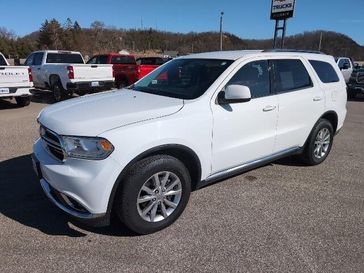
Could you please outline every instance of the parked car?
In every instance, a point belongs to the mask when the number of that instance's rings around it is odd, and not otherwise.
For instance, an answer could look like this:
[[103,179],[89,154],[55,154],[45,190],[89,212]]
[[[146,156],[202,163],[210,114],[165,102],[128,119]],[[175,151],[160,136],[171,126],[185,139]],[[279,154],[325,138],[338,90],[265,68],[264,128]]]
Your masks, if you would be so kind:
[[297,155],[308,165],[317,165],[324,161],[330,153],[334,137],[342,127],[345,119],[347,98],[345,81],[332,56],[299,52],[249,51],[228,51],[196,54],[178,58],[158,68],[127,89],[84,97],[47,107],[39,114],[40,136],[34,146],[33,162],[44,191],[53,203],[69,214],[90,224],[104,225],[109,223],[110,215],[114,212],[128,228],[140,234],[155,232],[172,224],[184,210],[192,190],[257,167],[286,156]]
[[354,98],[359,94],[364,94],[364,68],[358,68],[360,69],[355,69],[351,75],[350,79],[347,85],[348,85],[348,97],[350,98]]
[[351,59],[347,57],[338,57],[340,58],[336,58],[336,62],[344,77],[346,83],[348,83],[354,68],[354,67],[353,63]]
[[114,79],[111,65],[98,64],[96,65],[85,64],[81,53],[72,51],[52,50],[47,50],[43,51],[37,51],[32,53],[25,62],[25,65],[30,66],[33,76],[34,86],[39,89],[49,89],[53,91],[53,96],[55,101],[60,101],[75,93],[81,95],[92,92],[102,90],[107,90],[113,88]]
[[137,61],[136,61],[139,66],[138,77],[138,79],[140,79],[147,75],[154,70],[159,67],[159,66],[172,59],[172,58],[152,57],[141,57],[143,58],[138,58]]
[[109,54],[97,55],[91,58],[86,64],[112,64],[113,71],[113,75],[115,79],[115,86],[118,88],[122,88],[131,84],[132,84],[138,80],[138,66],[136,63],[135,57],[132,55],[121,54],[115,53],[111,53]]
[[29,105],[31,100],[31,96],[30,89],[33,87],[31,70],[27,67],[14,66],[10,66],[6,59],[2,53],[0,53],[0,99],[11,98],[15,98],[18,105],[22,107]]

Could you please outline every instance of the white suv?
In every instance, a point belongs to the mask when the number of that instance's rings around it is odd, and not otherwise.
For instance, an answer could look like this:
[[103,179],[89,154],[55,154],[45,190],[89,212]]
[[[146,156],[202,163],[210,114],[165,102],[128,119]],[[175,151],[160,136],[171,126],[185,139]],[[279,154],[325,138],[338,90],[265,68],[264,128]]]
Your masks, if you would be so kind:
[[224,178],[230,177],[288,155],[298,155],[309,165],[315,165],[324,161],[330,152],[334,136],[342,128],[346,113],[346,85],[334,58],[328,55],[294,51],[234,51],[196,54],[172,60],[128,88],[74,99],[52,105],[42,111],[38,118],[40,125],[40,137],[34,145],[33,163],[45,193],[62,210],[75,217],[95,225],[105,225],[109,223],[111,213],[115,213],[127,227],[140,234],[155,232],[173,223],[184,210],[192,190]]

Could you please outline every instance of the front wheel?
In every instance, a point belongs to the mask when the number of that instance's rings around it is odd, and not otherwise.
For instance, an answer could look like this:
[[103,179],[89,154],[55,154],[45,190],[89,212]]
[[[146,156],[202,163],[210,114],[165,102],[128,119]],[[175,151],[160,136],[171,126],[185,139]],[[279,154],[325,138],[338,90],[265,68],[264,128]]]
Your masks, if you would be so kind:
[[116,197],[115,204],[115,210],[121,221],[131,230],[139,234],[147,234],[155,232],[164,228],[172,224],[181,214],[185,208],[188,202],[191,190],[191,181],[189,173],[187,169],[182,162],[175,158],[167,155],[157,155],[142,160],[138,162],[129,169],[125,178],[121,181],[122,185]]
[[311,166],[320,164],[326,159],[331,150],[332,145],[333,141],[334,131],[332,125],[328,120],[324,119],[320,119],[316,124],[308,139],[303,153],[301,157],[306,164]]

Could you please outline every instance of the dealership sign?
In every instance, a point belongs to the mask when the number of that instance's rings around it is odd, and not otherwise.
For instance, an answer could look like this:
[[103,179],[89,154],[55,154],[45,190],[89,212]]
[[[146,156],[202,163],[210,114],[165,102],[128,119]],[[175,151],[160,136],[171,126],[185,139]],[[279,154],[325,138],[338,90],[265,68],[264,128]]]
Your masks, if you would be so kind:
[[286,19],[292,17],[293,17],[294,8],[295,4],[295,0],[272,0],[271,17],[271,19],[277,20]]

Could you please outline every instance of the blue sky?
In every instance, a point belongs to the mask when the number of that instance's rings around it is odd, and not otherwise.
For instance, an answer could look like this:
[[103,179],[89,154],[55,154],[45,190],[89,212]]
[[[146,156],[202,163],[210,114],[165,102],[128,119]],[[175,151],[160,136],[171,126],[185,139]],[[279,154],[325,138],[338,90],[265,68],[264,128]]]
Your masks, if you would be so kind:
[[[17,35],[22,36],[38,29],[43,21],[47,18],[55,18],[63,23],[68,17],[79,22],[82,27],[89,27],[91,22],[98,20],[102,21],[108,26],[127,28],[140,28],[142,24],[146,28],[150,27],[168,31],[178,32],[203,31],[218,30],[219,18],[220,11],[224,11],[224,30],[244,38],[271,38],[274,30],[274,21],[269,20],[271,0],[168,0],[134,0],[130,1],[118,0],[60,0],[56,1],[50,0],[0,0],[0,9],[2,13],[0,25],[14,31]],[[364,45],[364,0],[296,0],[296,9],[294,18],[288,21],[287,35],[320,29],[341,32],[353,38],[357,43]]]

